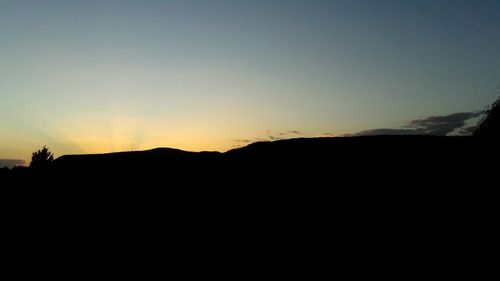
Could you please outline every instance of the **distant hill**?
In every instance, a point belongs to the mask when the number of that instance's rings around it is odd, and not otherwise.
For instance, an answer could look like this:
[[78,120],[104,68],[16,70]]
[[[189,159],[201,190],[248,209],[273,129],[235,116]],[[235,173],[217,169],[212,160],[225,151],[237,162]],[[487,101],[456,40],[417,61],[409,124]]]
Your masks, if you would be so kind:
[[[334,241],[337,245],[351,245],[385,240],[412,239],[423,245],[436,238],[452,241],[494,233],[489,230],[496,205],[493,201],[498,168],[487,161],[498,158],[497,144],[487,139],[471,137],[393,136],[371,136],[367,137],[322,138],[304,138],[256,143],[226,152],[193,152],[164,148],[142,151],[86,155],[67,155],[57,158],[50,167],[42,171],[32,171],[28,168],[16,171],[15,183],[9,190],[18,190],[26,193],[18,204],[31,206],[20,210],[42,209],[45,217],[57,218],[57,223],[77,221],[91,229],[98,228],[112,233],[115,237],[124,231],[145,240],[162,241],[164,236],[174,233],[179,241],[203,239],[237,243],[241,238],[255,247],[262,245],[279,245],[286,250],[292,242],[307,238],[317,247],[325,247]],[[21,216],[32,216],[39,211],[27,213]]]
[[101,154],[73,155],[65,155],[58,158],[54,161],[56,169],[61,168],[66,169],[74,166],[80,168],[84,167],[92,169],[102,169],[100,168],[115,169],[112,167],[128,167],[140,169],[144,168],[152,168],[148,165],[180,164],[185,161],[196,161],[204,159],[213,159],[219,156],[220,152],[189,152],[177,149],[167,148],[157,148],[152,150],[142,151],[121,152]]
[[374,182],[383,179],[386,184],[396,181],[396,177],[406,177],[423,184],[425,180],[440,181],[450,180],[443,171],[450,169],[462,176],[476,172],[484,156],[497,152],[491,142],[471,137],[398,136],[367,136],[363,137],[320,138],[303,138],[283,140],[271,142],[259,142],[223,153],[215,152],[190,152],[168,148],[160,148],[151,150],[102,154],[78,155],[67,155],[57,158],[47,173],[52,174],[54,179],[70,179],[74,177],[90,181],[94,178],[104,181],[109,180],[115,182],[134,180],[145,183],[159,179],[167,179],[171,182],[195,183],[209,179],[216,180],[219,185],[229,185],[228,181],[235,184],[260,186],[263,182],[272,183],[276,185],[296,183],[303,180],[310,185],[314,183],[325,185],[332,181],[345,182],[373,177]]
[[390,246],[412,253],[420,251],[427,255],[438,249],[452,253],[466,251],[471,248],[487,249],[498,236],[496,228],[498,164],[498,100],[471,137],[401,136],[375,136],[332,138],[304,138],[255,143],[223,153],[215,152],[190,152],[168,148],[141,151],[86,155],[64,155],[49,164],[33,168],[0,169],[0,182],[7,214],[3,224],[8,241],[41,241],[48,246],[54,240],[65,245],[77,242],[84,247],[112,248],[117,252],[136,247],[151,249],[163,253],[214,253],[236,251],[257,256],[273,252],[286,256],[322,257],[341,252],[357,255],[353,248],[364,248],[376,253],[385,253]]
[[[101,162],[139,166],[143,161],[153,163],[157,161],[173,161],[185,159],[191,159],[195,161],[199,159],[235,159],[235,157],[264,157],[287,156],[316,157],[312,153],[334,153],[338,156],[346,156],[346,150],[353,149],[350,153],[357,154],[361,152],[366,153],[374,148],[389,149],[385,151],[389,154],[394,150],[403,150],[414,149],[406,152],[412,154],[417,150],[441,149],[450,150],[449,146],[464,145],[471,145],[477,141],[469,137],[412,136],[402,135],[400,136],[370,136],[348,137],[314,138],[301,138],[264,142],[257,142],[238,149],[234,149],[224,153],[216,152],[192,152],[169,148],[160,148],[143,151],[117,152],[113,153],[95,154],[65,155],[57,158],[55,162],[61,165],[80,165],[85,162],[93,162],[97,163]],[[381,151],[374,150],[370,153],[376,154]]]

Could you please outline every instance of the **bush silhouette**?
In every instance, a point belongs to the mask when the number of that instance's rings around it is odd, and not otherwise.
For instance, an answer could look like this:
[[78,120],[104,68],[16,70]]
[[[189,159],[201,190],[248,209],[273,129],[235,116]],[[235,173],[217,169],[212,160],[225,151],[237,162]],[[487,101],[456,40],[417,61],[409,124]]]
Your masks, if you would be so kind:
[[479,122],[473,134],[474,136],[479,137],[493,137],[498,138],[500,135],[500,96],[487,111],[486,109],[485,115]]
[[53,155],[46,146],[43,146],[43,148],[37,151],[32,154],[32,159],[30,165],[31,168],[35,168],[35,169],[47,167],[54,159]]

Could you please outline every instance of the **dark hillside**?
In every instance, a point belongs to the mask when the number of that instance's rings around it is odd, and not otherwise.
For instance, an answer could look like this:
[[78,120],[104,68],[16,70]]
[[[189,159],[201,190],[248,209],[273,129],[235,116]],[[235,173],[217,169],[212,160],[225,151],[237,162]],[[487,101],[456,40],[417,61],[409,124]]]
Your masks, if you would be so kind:
[[58,157],[48,169],[36,171],[19,170],[28,173],[26,178],[16,176],[17,186],[15,190],[23,192],[19,204],[29,208],[18,208],[17,216],[45,222],[40,228],[65,226],[98,230],[117,238],[122,233],[150,241],[161,241],[165,235],[174,235],[178,241],[218,241],[222,243],[239,243],[244,239],[250,248],[273,244],[286,250],[289,244],[306,237],[316,248],[367,243],[373,245],[383,241],[390,243],[414,238],[416,245],[425,245],[433,241],[441,241],[450,245],[460,240],[492,235],[491,225],[496,204],[493,200],[496,189],[491,183],[497,178],[498,167],[488,161],[499,157],[495,142],[488,139],[471,137],[390,136],[363,137],[296,139],[258,143],[224,153],[210,152],[196,153],[170,149],[91,155],[70,155]]

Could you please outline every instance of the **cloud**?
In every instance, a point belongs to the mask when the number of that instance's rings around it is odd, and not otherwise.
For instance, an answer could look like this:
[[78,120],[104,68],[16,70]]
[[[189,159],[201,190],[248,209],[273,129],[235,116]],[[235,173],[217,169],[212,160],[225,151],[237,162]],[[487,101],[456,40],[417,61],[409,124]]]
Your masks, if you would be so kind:
[[462,128],[466,125],[466,121],[472,118],[479,117],[483,112],[466,112],[464,113],[457,113],[445,116],[432,116],[425,119],[412,120],[407,127],[411,129],[416,130],[426,135],[446,135],[454,131],[454,130]]
[[17,166],[24,165],[26,164],[24,160],[12,159],[0,159],[0,168],[5,168],[3,167],[11,168]]
[[266,133],[269,140],[273,141],[282,139],[281,137],[277,137],[273,135],[280,135],[280,132],[275,132],[271,130],[267,130]]
[[260,142],[278,141],[303,135],[303,132],[296,130],[277,131],[271,130],[253,130],[260,135],[260,137],[256,137],[249,139],[236,139],[232,142],[234,142],[233,148],[237,148],[251,143]]
[[267,138],[270,139],[269,136],[276,137],[276,136],[285,137],[290,137],[305,134],[301,131],[297,130],[295,130],[277,131],[269,129],[265,130],[255,130],[253,131],[260,135],[267,135]]
[[420,133],[410,129],[393,129],[383,128],[381,129],[374,129],[361,131],[357,133],[344,135],[345,136],[366,136],[385,135],[413,135],[420,134]]
[[235,140],[234,141],[234,142],[239,143],[244,143],[242,144],[250,143],[253,141],[249,139],[237,139]]
[[280,131],[266,130],[265,133],[267,136],[267,141],[274,141],[281,140],[292,137],[293,134],[293,136],[302,135],[303,133],[297,130],[294,130]]
[[463,136],[468,136],[472,135],[474,131],[476,128],[476,126],[468,126],[470,127],[466,127],[459,129],[456,133],[456,135]]
[[270,135],[268,136],[271,141],[283,140],[284,138],[272,136],[273,135]]
[[336,137],[337,135],[333,133],[323,133],[319,134],[319,137]]
[[362,136],[385,135],[430,135],[445,136],[457,130],[460,134],[465,134],[465,130],[471,130],[464,127],[468,120],[481,116],[484,112],[464,112],[462,113],[458,113],[442,116],[433,116],[423,119],[418,119],[412,120],[405,126],[401,129],[390,129],[386,128],[378,129],[365,130],[352,135],[345,135],[348,136]]

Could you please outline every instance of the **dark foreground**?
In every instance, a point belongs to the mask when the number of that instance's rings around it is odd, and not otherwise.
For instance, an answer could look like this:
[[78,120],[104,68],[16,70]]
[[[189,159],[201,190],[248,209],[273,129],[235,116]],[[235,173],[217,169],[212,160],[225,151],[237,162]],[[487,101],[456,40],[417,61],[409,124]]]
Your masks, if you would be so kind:
[[499,152],[495,142],[465,137],[382,136],[376,137],[297,139],[255,144],[225,153],[210,152],[194,153],[168,149],[98,155],[61,156],[47,168],[35,171],[29,169],[2,174],[2,188],[10,206],[8,216],[13,236],[28,237],[34,230],[41,237],[56,230],[59,240],[77,241],[88,246],[102,243],[115,246],[140,244],[147,248],[167,247],[213,251],[222,247],[236,251],[258,251],[262,249],[293,252],[308,249],[327,253],[337,249],[362,245],[380,247],[401,244],[415,249],[437,244],[452,248],[456,245],[481,244],[495,235],[493,228],[497,206],[496,197]]

